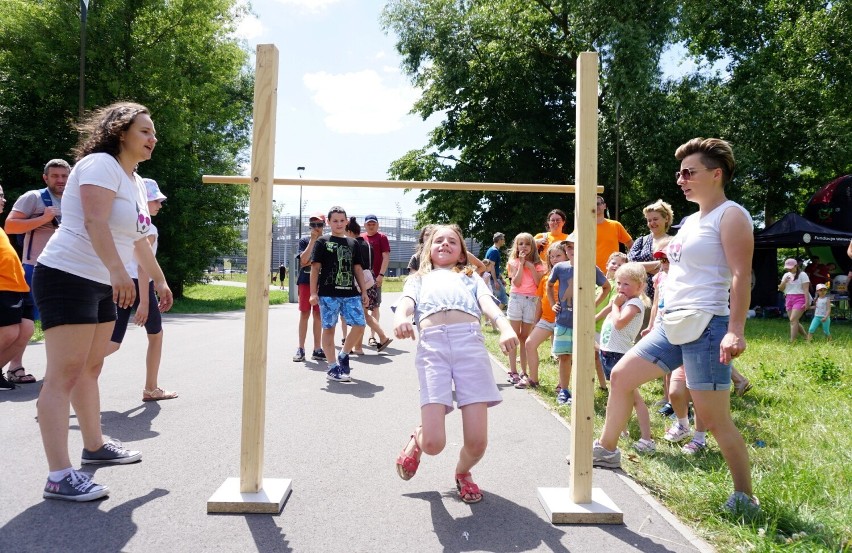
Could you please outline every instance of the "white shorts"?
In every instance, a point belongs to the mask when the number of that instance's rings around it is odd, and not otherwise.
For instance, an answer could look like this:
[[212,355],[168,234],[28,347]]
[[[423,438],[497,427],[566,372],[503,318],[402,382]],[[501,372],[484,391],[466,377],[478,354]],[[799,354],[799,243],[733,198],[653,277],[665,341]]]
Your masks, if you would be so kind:
[[527,324],[532,324],[536,322],[535,318],[537,305],[539,298],[536,296],[530,296],[512,293],[509,298],[507,313],[507,318],[511,321],[521,321]]

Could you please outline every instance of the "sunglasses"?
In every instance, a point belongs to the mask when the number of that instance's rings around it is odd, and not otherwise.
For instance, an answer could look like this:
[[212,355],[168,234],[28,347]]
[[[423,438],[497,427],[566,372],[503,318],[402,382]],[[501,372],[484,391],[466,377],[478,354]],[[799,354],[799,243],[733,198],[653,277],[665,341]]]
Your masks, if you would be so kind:
[[318,222],[310,222],[309,225],[312,228],[322,228],[324,227],[324,223],[320,221],[316,221]]
[[696,175],[698,171],[704,170],[709,171],[713,171],[717,168],[685,168],[675,172],[675,176],[676,180],[682,179],[686,181],[692,180],[692,178]]

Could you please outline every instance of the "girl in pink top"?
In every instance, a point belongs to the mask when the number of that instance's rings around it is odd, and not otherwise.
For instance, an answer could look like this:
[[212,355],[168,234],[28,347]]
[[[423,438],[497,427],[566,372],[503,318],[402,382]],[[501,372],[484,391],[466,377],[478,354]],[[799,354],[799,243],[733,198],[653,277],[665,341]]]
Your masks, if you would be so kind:
[[[537,321],[536,314],[539,299],[537,294],[539,282],[544,274],[545,270],[537,253],[533,236],[528,233],[520,233],[514,239],[507,265],[507,273],[511,281],[511,292],[508,303],[507,316],[520,341],[519,351],[520,355],[521,373],[526,375],[527,365],[525,342]],[[517,371],[517,358],[514,350],[509,353],[510,371],[508,375],[508,381],[513,384],[520,383],[521,377]]]

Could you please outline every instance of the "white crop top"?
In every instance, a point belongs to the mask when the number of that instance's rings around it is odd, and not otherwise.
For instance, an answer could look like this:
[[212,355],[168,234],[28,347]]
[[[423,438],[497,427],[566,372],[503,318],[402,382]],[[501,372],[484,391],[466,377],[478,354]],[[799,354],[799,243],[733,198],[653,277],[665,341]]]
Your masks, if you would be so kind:
[[403,297],[410,297],[415,303],[415,319],[418,323],[427,317],[439,311],[459,310],[479,318],[481,312],[478,301],[483,296],[494,298],[487,285],[479,275],[474,273],[470,276],[448,269],[434,269],[424,275],[412,275],[405,282],[403,290]]

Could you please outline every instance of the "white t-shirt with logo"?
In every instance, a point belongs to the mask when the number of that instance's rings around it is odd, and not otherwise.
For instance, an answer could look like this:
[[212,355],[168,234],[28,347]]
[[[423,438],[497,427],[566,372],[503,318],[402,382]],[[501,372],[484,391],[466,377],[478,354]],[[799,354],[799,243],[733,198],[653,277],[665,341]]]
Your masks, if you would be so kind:
[[147,236],[151,228],[151,222],[144,183],[138,175],[128,176],[115,158],[108,153],[95,153],[85,157],[72,168],[63,196],[62,211],[63,218],[61,226],[53,235],[37,260],[41,264],[103,284],[110,284],[109,271],[95,252],[85,226],[80,191],[82,185],[94,185],[109,189],[116,193],[108,221],[110,231],[122,263],[126,266],[133,259],[134,242]]

